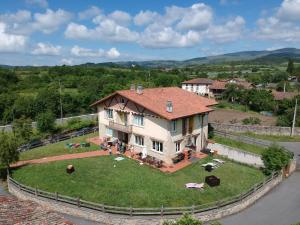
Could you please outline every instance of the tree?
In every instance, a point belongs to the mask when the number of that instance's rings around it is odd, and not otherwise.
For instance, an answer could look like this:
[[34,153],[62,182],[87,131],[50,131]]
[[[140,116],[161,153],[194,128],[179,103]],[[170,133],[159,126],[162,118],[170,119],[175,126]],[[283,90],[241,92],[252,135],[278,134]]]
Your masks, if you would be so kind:
[[50,133],[54,131],[55,127],[55,118],[53,114],[49,111],[48,111],[44,113],[40,113],[37,117],[37,121],[36,119],[37,125],[37,129],[41,132],[43,133],[50,132]]
[[0,164],[4,165],[7,168],[9,168],[9,165],[14,162],[16,162],[19,158],[19,152],[17,151],[18,145],[18,144],[17,140],[15,136],[11,134],[2,132],[0,135]]
[[287,72],[291,75],[293,74],[294,70],[294,64],[292,59],[289,59],[286,71]]
[[13,122],[13,130],[14,134],[19,141],[19,142],[23,144],[24,143],[29,141],[31,137],[33,132],[32,127],[32,120],[29,118],[27,118],[23,116],[19,119],[15,119]]
[[272,145],[265,151],[263,152],[262,157],[261,157],[264,163],[265,167],[264,171],[266,175],[270,175],[273,172],[281,170],[283,168],[288,165],[289,162],[292,157],[292,155],[284,149],[284,148],[277,145]]
[[240,97],[242,92],[244,88],[243,87],[238,85],[234,83],[229,83],[231,84],[226,84],[226,90],[224,92],[223,97],[232,102],[234,102]]

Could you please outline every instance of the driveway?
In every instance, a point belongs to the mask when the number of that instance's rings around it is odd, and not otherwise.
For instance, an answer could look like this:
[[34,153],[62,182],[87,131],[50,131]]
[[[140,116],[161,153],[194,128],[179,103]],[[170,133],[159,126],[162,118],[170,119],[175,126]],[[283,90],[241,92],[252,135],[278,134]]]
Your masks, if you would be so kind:
[[300,222],[300,172],[296,172],[282,183],[265,196],[259,200],[253,205],[247,209],[235,215],[224,218],[220,222],[225,225],[290,225],[297,222]]

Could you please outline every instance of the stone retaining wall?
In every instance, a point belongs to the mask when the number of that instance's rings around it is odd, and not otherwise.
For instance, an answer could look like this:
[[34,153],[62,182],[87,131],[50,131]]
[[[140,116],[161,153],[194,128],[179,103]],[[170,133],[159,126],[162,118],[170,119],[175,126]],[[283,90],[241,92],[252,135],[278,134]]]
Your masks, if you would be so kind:
[[[180,217],[180,215],[174,216],[126,216],[114,214],[110,214],[97,211],[90,209],[85,209],[67,204],[58,202],[54,200],[45,199],[23,191],[12,185],[8,181],[8,186],[9,192],[21,199],[26,200],[30,200],[38,203],[48,209],[67,214],[99,222],[104,224],[111,225],[161,225],[164,220],[169,220],[176,219]],[[220,208],[193,215],[203,222],[213,220],[217,220],[221,218],[241,211],[251,205],[277,185],[282,181],[282,175],[280,175],[268,183],[249,196],[236,203]]]
[[235,148],[220,144],[216,143],[209,143],[207,147],[208,148],[217,151],[218,153],[219,154],[235,161],[250,165],[259,168],[264,166],[264,164],[262,160],[260,155],[248,152]]
[[[96,120],[98,116],[97,114],[88,114],[84,115],[70,117],[66,117],[61,119],[56,119],[56,123],[57,125],[61,125],[67,123],[68,120],[69,122],[69,120],[77,118],[83,120]],[[6,131],[4,132],[12,131],[12,125],[6,125],[4,126],[0,126],[0,131]],[[36,128],[36,122],[32,122],[32,127],[35,128]]]
[[[214,129],[222,131],[233,132],[241,133],[250,132],[258,134],[275,135],[286,136],[290,136],[291,134],[291,127],[287,127],[269,126],[263,126],[245,125],[229,124],[221,123],[217,123],[211,122],[210,124]],[[294,131],[295,136],[296,135],[300,135],[300,127],[296,127]]]

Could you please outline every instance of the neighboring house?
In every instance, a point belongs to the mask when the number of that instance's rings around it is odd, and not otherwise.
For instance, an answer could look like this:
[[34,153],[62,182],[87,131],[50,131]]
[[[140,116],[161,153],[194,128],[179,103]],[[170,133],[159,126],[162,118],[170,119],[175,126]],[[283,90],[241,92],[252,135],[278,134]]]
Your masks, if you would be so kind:
[[296,92],[279,92],[275,90],[272,90],[272,93],[274,97],[274,100],[278,101],[286,99],[289,100],[291,100],[298,95],[300,94]]
[[188,146],[193,146],[197,152],[206,147],[208,136],[208,114],[213,110],[208,107],[217,104],[215,100],[202,97],[176,87],[143,89],[140,85],[136,91],[133,87],[129,90],[118,91],[94,103],[93,106],[97,107],[99,123],[99,136],[116,138],[134,147],[134,152],[147,152],[147,154],[163,161],[167,164],[172,164],[172,159],[179,153],[183,151]]
[[182,89],[192,92],[196,93],[196,94],[204,96],[208,96],[209,94],[209,87],[213,82],[214,81],[209,79],[203,78],[197,78],[195,79],[189,80],[182,83]]
[[212,80],[205,78],[197,78],[192,80],[184,81],[182,84],[182,89],[192,92],[193,92],[199,95],[217,98],[221,97],[223,93],[226,89],[226,85],[229,84],[236,84],[241,86],[247,89],[253,88],[254,86],[253,84],[246,81],[242,79],[237,78],[233,78],[225,80]]

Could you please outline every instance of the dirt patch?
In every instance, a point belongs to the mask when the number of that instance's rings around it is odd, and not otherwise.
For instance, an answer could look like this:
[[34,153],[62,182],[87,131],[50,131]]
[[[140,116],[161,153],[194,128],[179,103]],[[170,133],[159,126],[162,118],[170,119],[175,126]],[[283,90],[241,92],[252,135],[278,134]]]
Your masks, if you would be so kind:
[[227,123],[236,124],[242,124],[242,120],[246,118],[252,117],[256,117],[260,119],[261,121],[261,125],[269,126],[273,126],[277,124],[276,123],[277,118],[273,116],[274,117],[265,116],[258,113],[252,112],[243,112],[231,109],[215,109],[215,111],[211,112],[209,115],[209,122]]

